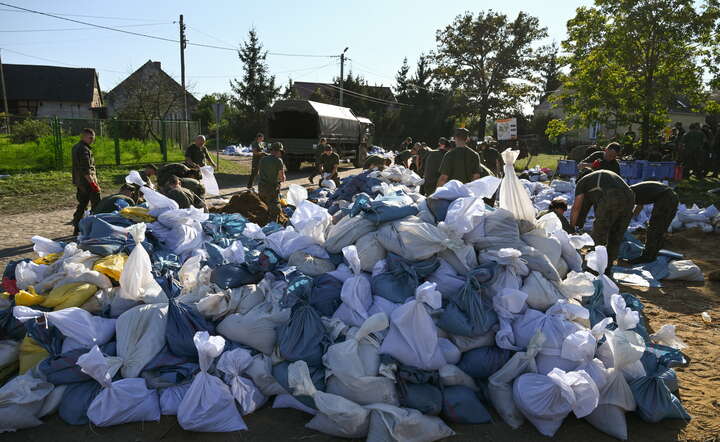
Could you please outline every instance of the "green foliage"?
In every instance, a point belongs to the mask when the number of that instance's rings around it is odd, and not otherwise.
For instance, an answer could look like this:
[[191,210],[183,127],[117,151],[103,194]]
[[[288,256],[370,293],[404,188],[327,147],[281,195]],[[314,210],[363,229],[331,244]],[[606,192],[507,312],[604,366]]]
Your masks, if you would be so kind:
[[585,127],[595,122],[614,123],[618,125],[641,124],[641,138],[644,145],[667,121],[668,108],[680,97],[695,105],[706,102],[706,90],[703,84],[704,65],[711,71],[717,66],[710,66],[710,58],[719,51],[713,28],[718,24],[718,12],[715,0],[698,4],[692,0],[596,0],[595,6],[578,8],[575,17],[568,22],[568,39],[563,42],[563,49],[570,54],[567,58],[570,72],[560,97],[570,122],[574,127]]
[[437,50],[435,57],[437,76],[463,97],[462,103],[465,107],[462,111],[465,115],[476,114],[479,124],[478,133],[484,136],[486,120],[518,109],[537,88],[540,80],[537,75],[542,60],[543,50],[536,48],[537,42],[547,36],[546,28],[541,27],[537,18],[522,12],[514,19],[509,19],[506,15],[489,10],[479,12],[475,17],[470,11],[458,16],[451,24],[436,32]]
[[548,121],[544,133],[548,138],[554,142],[560,137],[570,131],[570,129],[564,120],[558,119],[553,119]]
[[47,122],[31,119],[25,119],[11,126],[11,139],[12,143],[20,144],[30,142],[37,142],[40,137],[47,136],[52,134],[52,129]]

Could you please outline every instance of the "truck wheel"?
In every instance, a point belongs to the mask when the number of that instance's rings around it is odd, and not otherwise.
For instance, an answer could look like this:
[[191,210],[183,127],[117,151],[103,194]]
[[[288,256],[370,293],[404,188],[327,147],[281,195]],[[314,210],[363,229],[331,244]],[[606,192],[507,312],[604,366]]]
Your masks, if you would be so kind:
[[287,160],[287,165],[288,171],[295,172],[300,171],[301,159],[291,158]]

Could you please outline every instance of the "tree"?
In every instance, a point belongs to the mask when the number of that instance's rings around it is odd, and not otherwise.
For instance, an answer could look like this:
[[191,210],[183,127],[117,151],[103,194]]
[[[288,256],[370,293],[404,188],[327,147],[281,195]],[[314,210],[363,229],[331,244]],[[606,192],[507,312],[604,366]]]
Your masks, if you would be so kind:
[[293,80],[289,77],[288,82],[288,83],[285,87],[284,91],[282,92],[281,97],[286,100],[293,99],[297,99],[298,97],[294,87]]
[[466,103],[465,115],[474,115],[479,122],[478,135],[484,137],[487,118],[497,116],[505,112],[518,109],[536,88],[539,81],[536,74],[540,63],[539,53],[534,47],[537,42],[547,36],[546,28],[541,27],[537,18],[522,12],[512,21],[507,16],[491,10],[487,12],[481,11],[476,17],[470,12],[457,16],[451,24],[436,32],[437,50],[435,57],[437,76],[462,94]]
[[309,101],[313,101],[323,103],[330,104],[334,104],[333,102],[334,100],[326,95],[321,88],[318,87],[312,92],[308,98]]
[[713,28],[718,25],[718,10],[716,0],[708,0],[702,3],[691,0],[596,0],[595,6],[578,8],[576,16],[568,22],[568,39],[562,43],[565,51],[570,53],[568,60],[570,71],[561,97],[570,125],[581,127],[600,122],[621,125],[636,123],[640,125],[642,146],[646,148],[652,137],[667,121],[668,108],[679,97],[697,106],[706,102],[706,91],[703,84],[704,64],[712,71],[711,58],[718,53],[718,46],[714,41]]
[[543,57],[541,62],[540,73],[542,84],[541,94],[538,101],[541,102],[549,97],[554,92],[560,89],[562,85],[561,72],[561,64],[558,58],[559,47],[555,41],[550,46],[546,48],[546,52]]
[[243,125],[242,134],[243,139],[251,140],[254,134],[264,126],[264,115],[278,96],[280,88],[275,86],[275,77],[269,74],[269,69],[266,61],[267,53],[260,42],[254,27],[249,32],[247,40],[241,44],[238,55],[243,65],[243,75],[241,79],[230,80],[230,85],[233,92],[233,104],[237,107],[245,121]]
[[396,81],[395,92],[398,101],[402,101],[408,98],[409,92],[409,81],[408,76],[410,69],[408,62],[407,57],[404,57],[402,65],[395,77]]

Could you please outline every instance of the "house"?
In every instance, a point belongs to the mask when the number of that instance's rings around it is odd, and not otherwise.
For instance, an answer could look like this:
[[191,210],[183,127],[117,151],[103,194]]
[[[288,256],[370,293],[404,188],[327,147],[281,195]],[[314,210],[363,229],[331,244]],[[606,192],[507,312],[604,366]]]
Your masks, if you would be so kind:
[[74,68],[54,66],[34,65],[2,64],[7,95],[8,111],[12,115],[40,117],[79,118],[88,119],[101,118],[103,114],[103,100],[96,71],[92,68]]
[[187,96],[188,119],[198,104],[198,99],[188,92],[184,90],[178,82],[162,70],[160,62],[148,60],[148,61],[117,85],[104,96],[109,116],[124,119],[161,120],[185,120],[183,95]]
[[[318,94],[328,102],[337,103],[339,100],[339,88],[334,84],[328,83],[306,82],[296,81],[292,83],[294,96],[299,99],[307,100],[312,97],[316,99]],[[383,100],[393,102],[397,102],[396,98],[390,87],[384,86],[366,86],[368,91],[367,95]],[[346,93],[345,97],[352,96],[352,93]],[[389,104],[390,108],[395,105]]]
[[[609,139],[616,135],[621,137],[628,131],[628,126],[609,123],[605,124],[599,122],[588,127],[574,130],[564,136],[569,141],[581,144],[590,144],[595,142],[599,138]],[[691,105],[688,100],[682,97],[676,97],[673,103],[668,106],[668,117],[673,125],[679,121],[687,129],[690,124],[694,123],[705,124],[706,113],[693,111]],[[545,118],[550,117],[554,119],[563,119],[566,115],[561,102],[553,102],[548,98],[541,101],[534,109],[533,114],[534,118]],[[637,124],[633,124],[632,129],[636,134],[640,134],[640,126]],[[557,90],[550,94],[550,97],[555,96],[561,91]]]

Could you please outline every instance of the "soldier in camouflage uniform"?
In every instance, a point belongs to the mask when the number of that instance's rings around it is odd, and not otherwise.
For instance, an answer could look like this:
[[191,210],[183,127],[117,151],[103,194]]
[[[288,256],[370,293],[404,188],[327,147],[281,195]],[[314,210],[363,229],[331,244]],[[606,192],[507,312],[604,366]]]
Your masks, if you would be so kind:
[[645,248],[641,256],[628,261],[632,264],[651,262],[655,260],[659,251],[662,247],[664,240],[664,236],[676,214],[679,201],[677,194],[668,186],[662,183],[654,181],[645,181],[629,187],[634,191],[636,207],[635,214],[639,213],[645,204],[653,204],[653,208],[646,236],[646,241]]

